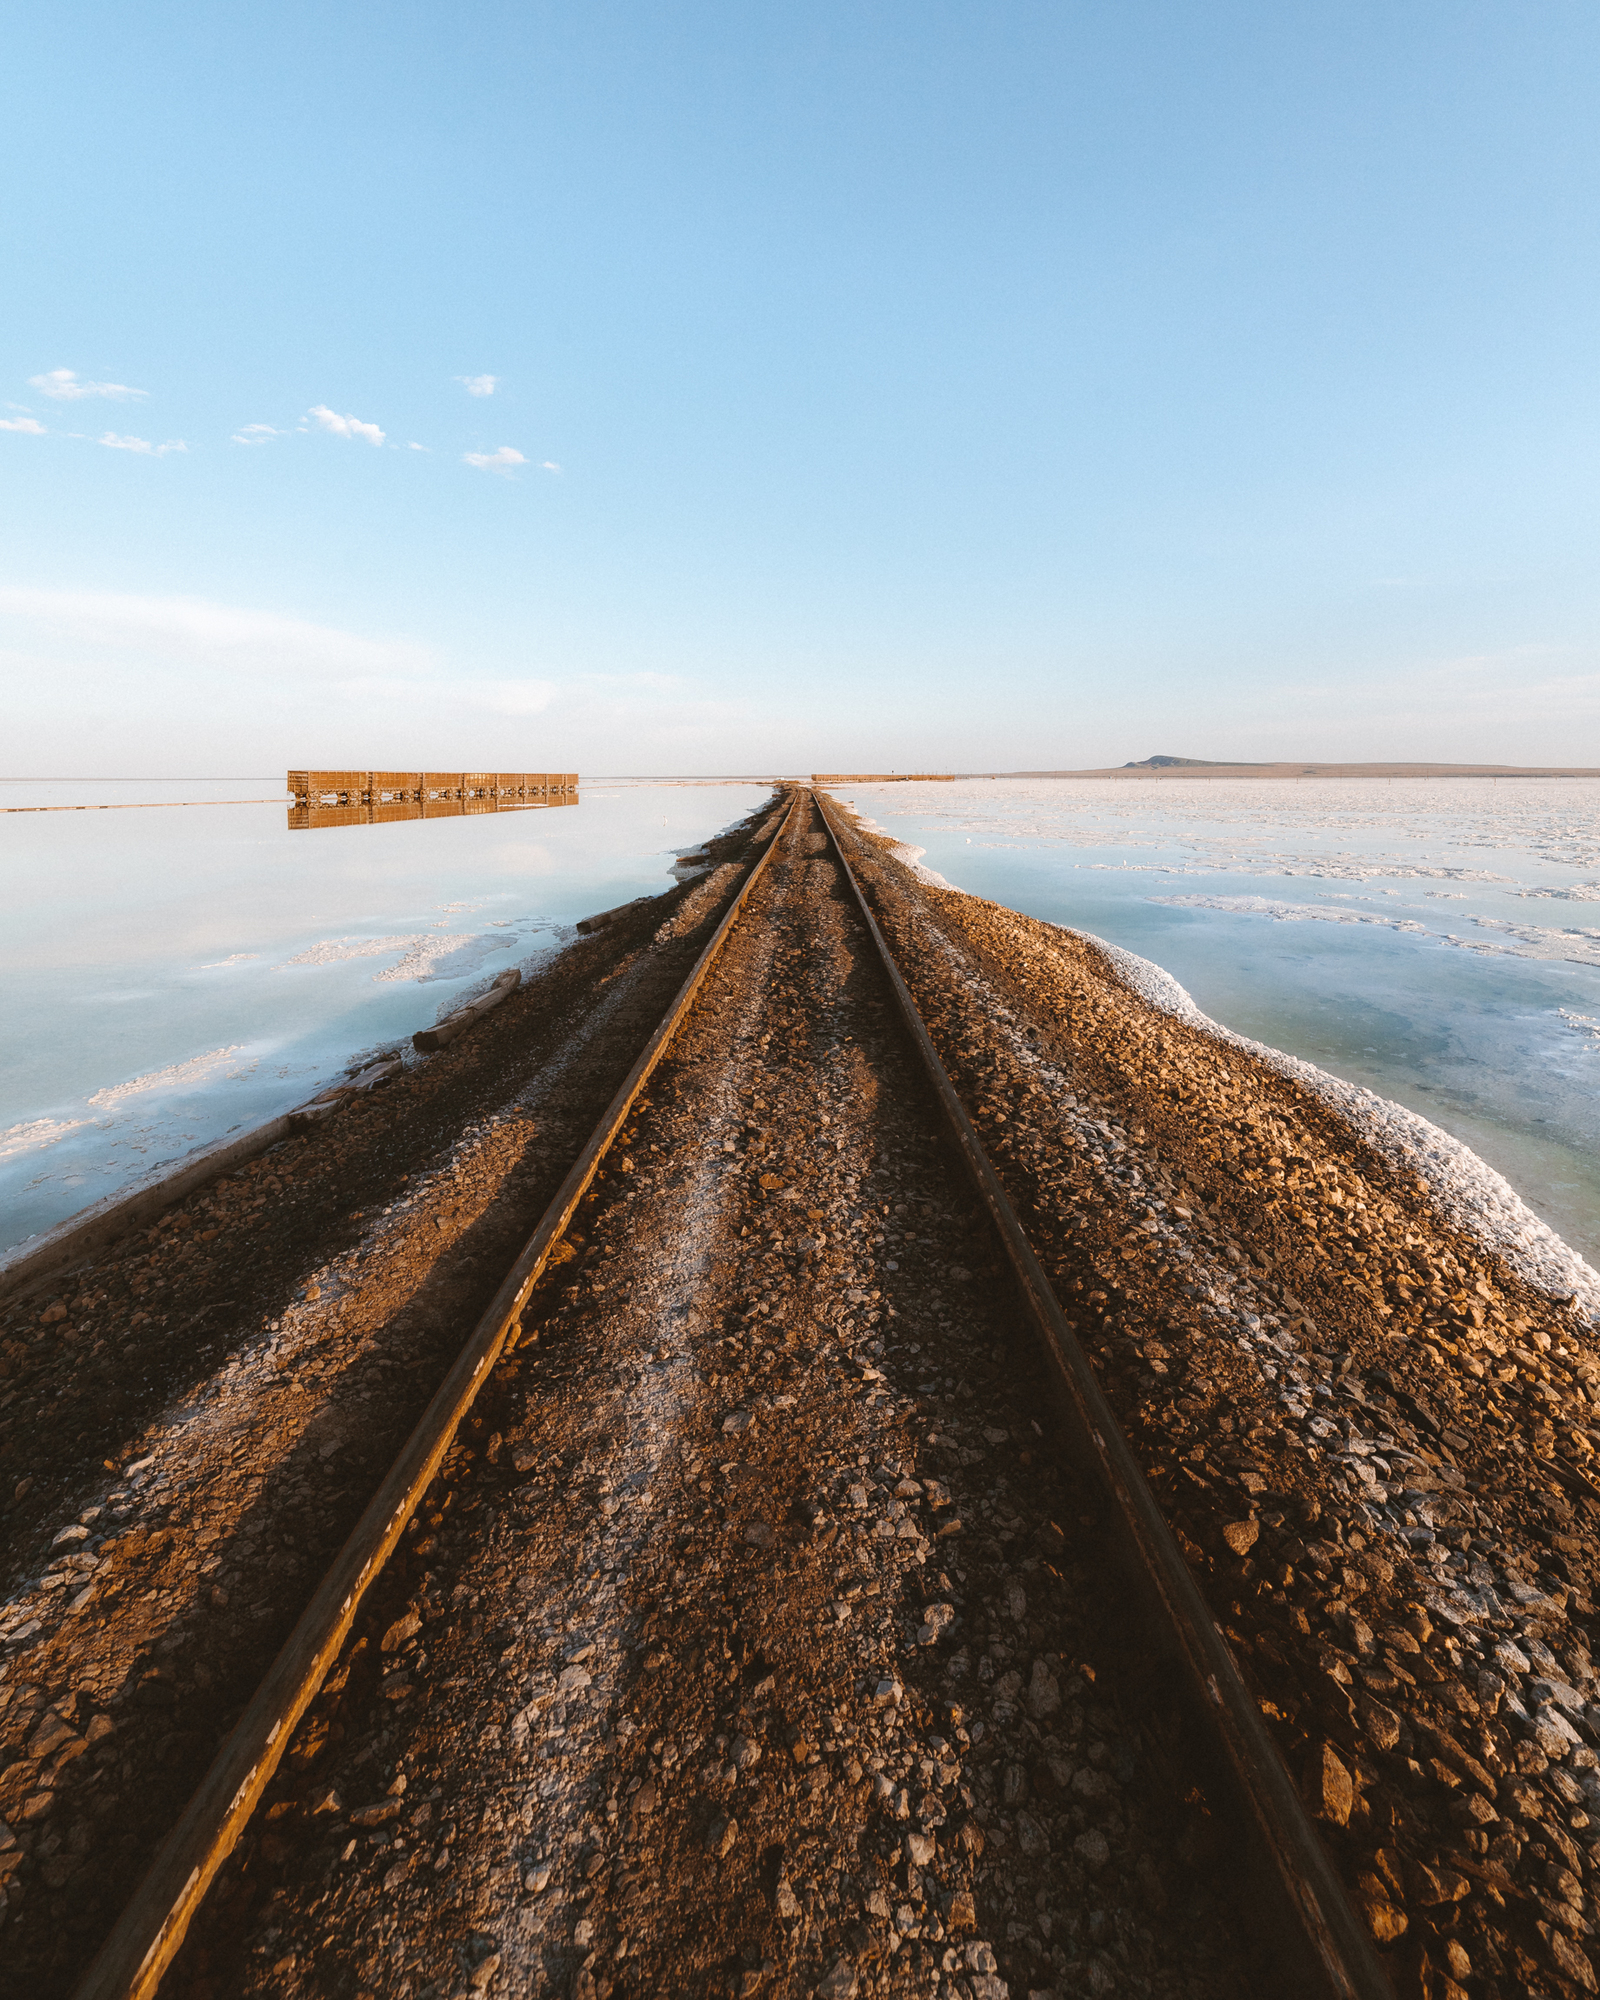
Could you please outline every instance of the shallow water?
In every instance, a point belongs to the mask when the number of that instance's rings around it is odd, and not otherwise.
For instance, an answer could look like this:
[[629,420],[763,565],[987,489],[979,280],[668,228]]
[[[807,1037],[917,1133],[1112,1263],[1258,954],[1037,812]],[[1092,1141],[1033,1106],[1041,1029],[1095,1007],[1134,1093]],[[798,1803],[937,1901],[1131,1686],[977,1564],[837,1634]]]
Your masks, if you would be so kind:
[[530,966],[567,939],[578,917],[670,886],[677,857],[768,798],[765,785],[598,783],[584,787],[577,807],[289,833],[281,780],[235,780],[174,785],[0,784],[0,807],[174,801],[147,809],[0,813],[0,904],[4,917],[8,1033],[0,1060],[0,1248],[9,1247],[193,1147],[302,1102],[359,1055],[404,1041],[508,966]]
[[1592,1262],[1600,1262],[1600,783],[1580,780],[971,780],[950,784],[862,786],[840,792],[900,839],[926,850],[924,864],[956,886],[1051,921],[1090,931],[1162,965],[1212,1018],[1410,1107],[1467,1143],[1509,1180],[1532,1209]]

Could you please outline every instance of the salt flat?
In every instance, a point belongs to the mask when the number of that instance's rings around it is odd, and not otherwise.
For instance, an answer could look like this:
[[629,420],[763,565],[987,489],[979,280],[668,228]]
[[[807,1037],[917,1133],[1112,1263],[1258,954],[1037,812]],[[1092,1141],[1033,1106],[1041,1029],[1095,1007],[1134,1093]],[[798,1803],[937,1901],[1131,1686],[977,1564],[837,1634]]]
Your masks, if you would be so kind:
[[861,786],[843,791],[955,886],[1106,939],[1163,966],[1215,1020],[1409,1106],[1471,1146],[1509,1179],[1538,1214],[1592,1261],[1600,1254],[1600,1032],[1600,929],[1585,906],[1600,899],[1600,782],[1578,778],[1184,778],[965,779],[952,784]]

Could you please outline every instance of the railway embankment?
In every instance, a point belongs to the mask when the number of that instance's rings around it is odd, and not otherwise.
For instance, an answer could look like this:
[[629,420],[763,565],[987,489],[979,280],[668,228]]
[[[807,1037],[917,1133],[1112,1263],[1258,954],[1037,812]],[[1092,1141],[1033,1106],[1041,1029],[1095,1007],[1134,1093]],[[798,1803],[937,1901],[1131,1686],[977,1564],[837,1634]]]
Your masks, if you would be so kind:
[[[175,1993],[649,1992],[1000,1995],[1272,1991],[1272,1946],[1235,1894],[1230,1828],[1188,1709],[1140,1664],[1100,1496],[1067,1459],[1014,1280],[941,1122],[814,812],[804,800],[680,1033],[626,1122],[161,1989]],[[1595,1347],[1590,1322],[1531,1263],[1305,1078],[1193,1020],[1094,942],[926,882],[864,828],[844,829],[847,853],[952,1081],[1397,1991],[1442,2000],[1592,1992],[1600,1695],[1592,1666]],[[4,1304],[1,1409],[9,1603],[0,1618],[0,1862],[10,1897],[0,1989],[70,1993],[668,1001],[752,866],[773,820],[732,830],[692,886],[622,911],[537,972],[464,1039],[172,1209],[160,1222]]]
[[1422,1149],[1377,1144],[1318,1087],[1137,991],[1123,962],[1090,940],[920,880],[884,841],[865,873],[923,1013],[1098,1365],[1106,1387],[1356,1895],[1397,1970],[1429,1990],[1590,1991],[1600,1726],[1593,1653],[1599,1372],[1592,1318],[1561,1261],[1554,1293],[1529,1277],[1556,1261],[1542,1240],[1520,1255],[1498,1197],[1474,1228],[1457,1153],[1436,1183],[1417,1171]]

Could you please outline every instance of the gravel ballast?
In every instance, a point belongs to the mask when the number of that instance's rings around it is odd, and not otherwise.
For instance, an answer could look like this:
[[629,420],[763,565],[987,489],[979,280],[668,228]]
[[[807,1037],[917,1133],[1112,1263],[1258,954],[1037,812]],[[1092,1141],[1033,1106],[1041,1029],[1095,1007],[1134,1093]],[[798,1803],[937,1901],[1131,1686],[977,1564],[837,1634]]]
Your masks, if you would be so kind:
[[323,1697],[172,1977],[179,1993],[323,1992],[778,1993],[1233,1993],[1257,1984],[1258,1952],[1229,1907],[1219,1854],[1173,1710],[1115,1652],[1122,1581],[1104,1568],[1093,1510],[1059,1467],[1023,1320],[813,820],[798,825],[570,1238],[578,1255],[555,1273]]
[[[1465,1226],[1460,1148],[1443,1148],[1437,1187],[1424,1148],[1389,1142],[1405,1121],[1365,1106],[1360,1124],[1300,1066],[1191,1018],[1124,953],[919,878],[886,843],[861,830],[862,873],[929,1025],[1152,1481],[1402,1992],[1591,1993],[1595,1818],[1600,1812],[1600,1692],[1591,1661],[1600,1362],[1587,1309],[1559,1246],[1504,1236],[1505,1203],[1480,1227]],[[1554,1270],[1559,1292],[1531,1281]]]
[[[166,1983],[195,2000],[234,1994],[702,1993],[1195,1994],[1274,1990],[1178,1711],[1141,1668],[1094,1504],[1066,1467],[1018,1305],[807,804],[623,1136]],[[1141,961],[928,881],[860,826],[850,852],[931,1032],[1401,1993],[1443,2000],[1592,1993],[1600,1690],[1591,1661],[1600,1371],[1583,1286],[1506,1203],[1475,1227],[1458,1151],[1395,1141],[1385,1117],[1193,1015]],[[741,829],[688,891],[621,911],[534,976],[470,1036],[78,1273],[7,1305],[6,1475],[12,1560],[0,1697],[0,1864],[10,1883],[5,1990],[63,1994],[495,1283],[749,863]]]

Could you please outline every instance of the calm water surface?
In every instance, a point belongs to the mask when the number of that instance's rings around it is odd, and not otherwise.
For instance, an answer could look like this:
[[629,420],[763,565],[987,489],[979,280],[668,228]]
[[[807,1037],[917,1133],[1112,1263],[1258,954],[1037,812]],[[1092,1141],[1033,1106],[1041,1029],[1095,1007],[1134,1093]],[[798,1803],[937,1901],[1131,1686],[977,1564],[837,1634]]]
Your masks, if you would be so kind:
[[1088,930],[1164,966],[1214,1019],[1409,1106],[1461,1139],[1503,1173],[1535,1211],[1593,1263],[1600,1264],[1600,781],[973,780],[952,784],[863,786],[842,794],[901,839],[926,850],[924,863],[954,885],[1051,921]]
[[[188,800],[154,809],[0,814],[0,896],[6,951],[7,1032],[0,1058],[0,1249],[24,1239],[196,1145],[300,1103],[357,1056],[403,1041],[508,966],[531,966],[566,939],[576,918],[670,885],[677,857],[768,798],[764,785],[588,784],[577,807],[288,833],[281,781],[249,779],[175,785],[0,784],[0,807]],[[220,805],[202,800],[273,800],[274,804]]]

